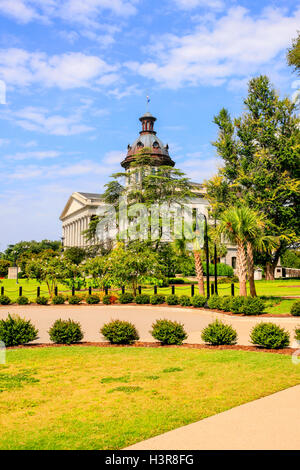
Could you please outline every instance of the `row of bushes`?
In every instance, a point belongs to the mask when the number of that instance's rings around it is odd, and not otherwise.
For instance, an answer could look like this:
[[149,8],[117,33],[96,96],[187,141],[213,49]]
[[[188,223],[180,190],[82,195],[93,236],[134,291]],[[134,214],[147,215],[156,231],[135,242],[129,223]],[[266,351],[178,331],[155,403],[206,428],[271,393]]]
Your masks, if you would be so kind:
[[[149,304],[156,305],[165,303],[171,305],[202,307],[206,304],[206,297],[198,295],[191,297],[185,295],[181,296],[173,295],[166,296],[159,294],[154,295],[140,294],[135,297],[130,293],[125,293],[118,296],[112,295],[103,295],[102,302],[105,304],[112,304],[117,301],[122,304],[127,304],[135,301],[138,304]],[[265,303],[260,297],[238,297],[212,295],[207,302],[208,307],[212,309],[217,309],[236,314],[257,315],[264,313]],[[52,298],[52,304],[57,305],[64,304],[67,299],[70,305],[75,305],[80,304],[83,298],[77,295],[66,297],[62,295],[57,295]],[[100,303],[100,296],[95,294],[87,296],[85,299],[88,304],[96,304]],[[296,301],[291,308],[291,314],[295,316],[300,316],[300,301]],[[42,296],[36,298],[36,303],[42,305],[48,305],[48,298]],[[22,296],[15,301],[20,305],[25,305],[29,304],[29,298]],[[9,305],[11,302],[7,296],[0,296],[0,305]]]
[[[30,320],[23,319],[18,316],[14,316],[8,315],[7,320],[0,320],[0,340],[4,342],[6,346],[15,346],[33,341],[38,339],[38,331],[32,324]],[[270,349],[277,349],[289,346],[290,336],[287,331],[275,324],[271,323],[259,323],[252,330],[250,334],[251,342],[255,345]],[[188,337],[183,325],[179,322],[162,319],[154,323],[150,332],[153,337],[164,345],[180,345]],[[131,344],[135,341],[139,340],[139,335],[134,325],[130,322],[117,320],[112,320],[101,328],[100,333],[112,344]],[[80,323],[70,320],[64,320],[58,319],[52,326],[49,331],[50,340],[58,344],[72,344],[80,342],[84,338]],[[205,327],[202,332],[201,337],[204,342],[211,345],[232,345],[237,343],[237,332],[233,327],[217,320]],[[300,328],[295,329],[295,339],[300,341]]]

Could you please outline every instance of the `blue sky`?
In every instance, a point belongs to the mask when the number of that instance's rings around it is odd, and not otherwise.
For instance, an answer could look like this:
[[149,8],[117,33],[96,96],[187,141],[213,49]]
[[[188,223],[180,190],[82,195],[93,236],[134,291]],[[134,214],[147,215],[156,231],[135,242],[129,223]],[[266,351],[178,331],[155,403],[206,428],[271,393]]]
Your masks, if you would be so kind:
[[61,236],[59,216],[70,194],[75,191],[101,192],[111,173],[119,169],[119,162],[125,157],[127,145],[135,139],[141,126],[137,118],[146,111],[146,94],[151,97],[150,110],[158,119],[156,126],[159,137],[170,146],[171,156],[192,179],[200,182],[212,175],[217,167],[218,161],[211,143],[216,138],[216,128],[211,120],[223,105],[235,116],[241,112],[249,78],[263,73],[268,75],[282,95],[292,95],[297,85],[296,76],[286,64],[285,53],[300,25],[300,5],[296,1],[218,0],[38,0],[0,0],[0,80],[6,84],[6,103],[0,104],[0,214],[1,218],[0,251],[8,244],[21,240],[49,238],[56,239]]

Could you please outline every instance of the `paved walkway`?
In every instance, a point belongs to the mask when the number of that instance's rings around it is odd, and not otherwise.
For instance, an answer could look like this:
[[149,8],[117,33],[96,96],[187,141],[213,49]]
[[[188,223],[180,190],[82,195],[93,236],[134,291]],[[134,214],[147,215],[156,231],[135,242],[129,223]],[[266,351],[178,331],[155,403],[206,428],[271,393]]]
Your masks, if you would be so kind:
[[234,408],[198,422],[185,426],[128,447],[129,450],[237,450],[300,450],[300,385],[299,385]]
[[85,305],[73,306],[69,305],[45,306],[31,305],[27,306],[0,306],[0,319],[6,318],[8,313],[15,313],[27,319],[31,319],[33,323],[39,330],[39,339],[35,342],[44,343],[50,343],[48,331],[55,320],[59,318],[66,319],[70,318],[81,323],[85,335],[83,340],[94,342],[104,341],[99,332],[102,325],[112,319],[118,319],[130,321],[135,324],[139,332],[141,341],[154,341],[149,331],[153,322],[158,319],[165,318],[178,321],[183,323],[188,334],[187,343],[201,343],[201,330],[217,318],[228,324],[232,325],[238,332],[238,345],[249,345],[249,334],[253,326],[259,322],[273,322],[287,329],[293,339],[295,327],[300,324],[300,320],[296,318],[246,317],[235,317],[209,311],[176,307],[146,306],[114,305],[105,306],[101,305]]

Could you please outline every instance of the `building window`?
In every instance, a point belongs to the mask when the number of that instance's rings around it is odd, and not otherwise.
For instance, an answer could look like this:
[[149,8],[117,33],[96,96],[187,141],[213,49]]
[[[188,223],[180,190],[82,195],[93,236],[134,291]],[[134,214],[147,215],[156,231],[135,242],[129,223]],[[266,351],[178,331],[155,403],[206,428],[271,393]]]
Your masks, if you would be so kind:
[[232,268],[235,269],[236,267],[236,257],[232,257],[231,262]]

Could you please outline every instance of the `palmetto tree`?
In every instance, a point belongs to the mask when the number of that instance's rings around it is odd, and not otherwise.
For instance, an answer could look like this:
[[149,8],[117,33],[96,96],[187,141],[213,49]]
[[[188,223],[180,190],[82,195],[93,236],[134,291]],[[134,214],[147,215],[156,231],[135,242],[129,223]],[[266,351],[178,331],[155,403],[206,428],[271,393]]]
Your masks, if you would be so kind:
[[[233,207],[225,211],[221,217],[221,223],[219,229],[231,242],[237,245],[237,273],[239,280],[241,296],[247,296],[247,289],[246,285],[247,279],[247,273],[249,274],[250,288],[251,295],[256,295],[255,291],[254,276],[254,260],[253,253],[255,244],[257,239],[262,238],[263,234],[264,220],[258,213],[245,206],[241,207]],[[263,243],[261,242],[261,248],[263,247]]]

